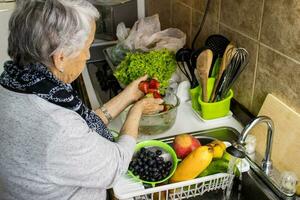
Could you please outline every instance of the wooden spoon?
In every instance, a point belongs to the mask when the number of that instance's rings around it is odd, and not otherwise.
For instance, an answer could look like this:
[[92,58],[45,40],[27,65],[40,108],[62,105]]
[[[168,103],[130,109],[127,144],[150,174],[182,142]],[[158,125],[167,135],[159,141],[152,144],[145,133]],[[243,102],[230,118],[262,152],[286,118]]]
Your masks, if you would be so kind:
[[201,87],[202,87],[202,101],[207,102],[208,102],[207,89],[207,82],[211,65],[212,65],[213,56],[213,52],[209,49],[205,49],[207,50],[202,51],[198,57],[197,58],[197,71],[199,75]]
[[223,56],[220,67],[219,71],[216,77],[215,84],[214,82],[214,87],[211,95],[210,102],[213,102],[215,98],[216,94],[217,87],[219,83],[223,73],[229,64],[235,52],[235,47],[233,43],[229,43],[231,44],[228,44],[223,55]]

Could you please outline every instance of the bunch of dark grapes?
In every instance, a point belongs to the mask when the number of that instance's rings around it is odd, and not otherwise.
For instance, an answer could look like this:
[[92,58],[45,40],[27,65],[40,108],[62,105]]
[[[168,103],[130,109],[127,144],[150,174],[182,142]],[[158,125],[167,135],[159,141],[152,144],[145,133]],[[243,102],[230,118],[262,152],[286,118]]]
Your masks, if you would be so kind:
[[132,160],[129,166],[129,170],[135,175],[137,176],[138,175],[142,180],[152,182],[159,181],[165,178],[169,175],[172,168],[172,162],[170,161],[164,161],[164,160],[161,156],[162,152],[161,150],[157,150],[153,152],[145,148],[141,148],[141,149],[135,156]]

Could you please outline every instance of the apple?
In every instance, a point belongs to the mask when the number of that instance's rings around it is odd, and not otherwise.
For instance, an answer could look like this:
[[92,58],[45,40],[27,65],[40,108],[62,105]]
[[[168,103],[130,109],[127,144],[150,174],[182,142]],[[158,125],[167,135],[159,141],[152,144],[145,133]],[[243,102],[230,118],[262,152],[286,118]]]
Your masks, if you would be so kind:
[[197,148],[201,146],[201,145],[200,141],[191,135],[187,134],[180,134],[182,135],[177,135],[174,140],[173,147],[176,153],[177,157],[182,159],[184,158],[190,153]]

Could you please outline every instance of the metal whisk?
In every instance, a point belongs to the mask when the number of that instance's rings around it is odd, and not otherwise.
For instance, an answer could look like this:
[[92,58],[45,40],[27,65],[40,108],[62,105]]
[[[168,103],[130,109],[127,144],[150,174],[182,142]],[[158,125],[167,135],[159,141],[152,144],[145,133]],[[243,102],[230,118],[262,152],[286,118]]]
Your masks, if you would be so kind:
[[246,49],[242,48],[236,48],[236,50],[228,66],[222,75],[221,79],[218,85],[216,92],[216,96],[215,101],[219,101],[225,98],[229,91],[232,86],[241,73],[245,68],[247,65],[249,61],[249,55]]

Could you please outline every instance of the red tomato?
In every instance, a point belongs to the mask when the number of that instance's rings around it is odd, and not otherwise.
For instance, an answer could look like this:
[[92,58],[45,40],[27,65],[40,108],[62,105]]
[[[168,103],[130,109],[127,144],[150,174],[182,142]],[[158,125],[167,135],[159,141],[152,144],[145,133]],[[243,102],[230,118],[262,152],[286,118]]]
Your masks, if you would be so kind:
[[151,79],[149,82],[149,88],[152,89],[159,89],[160,83],[155,79]]
[[139,86],[139,91],[140,89],[143,93],[147,94],[149,91],[149,82],[147,81],[142,81],[140,82],[138,88]]
[[160,91],[154,91],[153,93],[153,97],[156,98],[161,98],[161,96],[159,92]]
[[159,91],[157,89],[149,88],[148,91],[148,93],[152,93],[157,92]]

